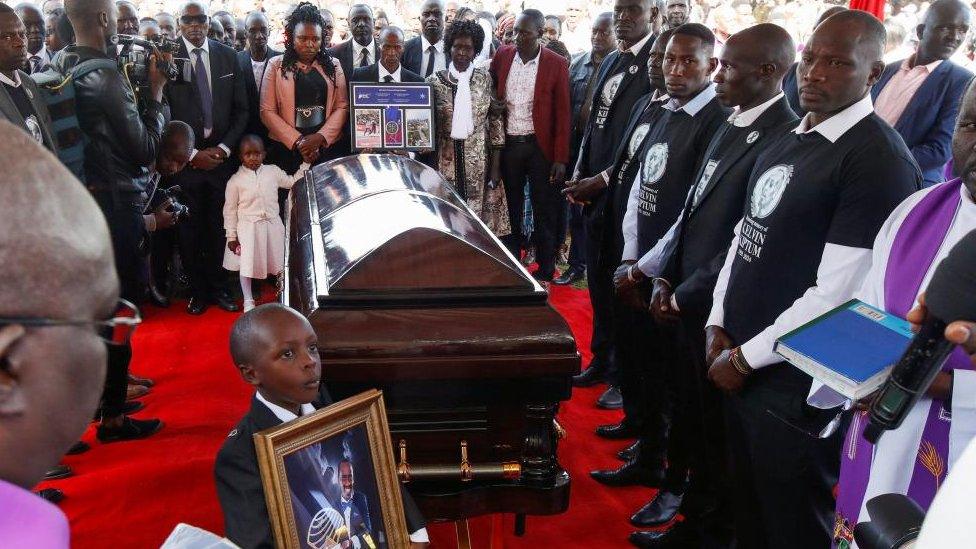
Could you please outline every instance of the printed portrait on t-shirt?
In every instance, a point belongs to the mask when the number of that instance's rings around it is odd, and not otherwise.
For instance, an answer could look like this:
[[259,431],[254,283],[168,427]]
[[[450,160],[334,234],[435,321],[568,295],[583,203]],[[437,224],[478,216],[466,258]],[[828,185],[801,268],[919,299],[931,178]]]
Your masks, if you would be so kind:
[[633,158],[648,132],[650,125],[646,123],[645,124],[641,124],[633,131],[629,144],[628,142],[627,158],[629,159]]
[[664,173],[666,168],[668,156],[668,143],[656,143],[647,149],[641,168],[641,176],[643,184],[652,184],[660,180]]
[[710,159],[707,163],[703,170],[702,175],[694,191],[693,206],[697,206],[705,189],[706,189],[715,170],[719,163],[719,161]]
[[753,190],[750,200],[750,215],[756,219],[765,218],[775,210],[792,176],[793,166],[779,164],[770,168],[759,177]]
[[609,107],[612,103],[618,90],[625,73],[620,73],[607,80],[603,88],[601,96],[601,100],[604,106]]

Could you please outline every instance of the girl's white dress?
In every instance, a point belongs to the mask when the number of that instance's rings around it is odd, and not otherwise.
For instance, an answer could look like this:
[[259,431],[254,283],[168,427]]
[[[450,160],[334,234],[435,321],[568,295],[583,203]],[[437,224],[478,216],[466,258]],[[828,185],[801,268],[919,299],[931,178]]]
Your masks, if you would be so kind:
[[279,214],[278,188],[290,189],[296,180],[305,175],[305,164],[292,177],[275,165],[262,165],[256,172],[243,166],[227,182],[223,215],[227,241],[237,240],[241,247],[239,256],[225,247],[223,267],[228,270],[239,271],[242,276],[259,279],[282,272],[284,260],[285,230]]

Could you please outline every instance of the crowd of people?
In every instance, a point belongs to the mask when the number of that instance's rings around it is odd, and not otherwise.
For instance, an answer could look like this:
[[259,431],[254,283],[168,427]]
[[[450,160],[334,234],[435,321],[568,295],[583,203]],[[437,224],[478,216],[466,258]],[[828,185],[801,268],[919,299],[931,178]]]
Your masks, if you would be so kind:
[[[348,83],[429,82],[437,114],[435,147],[414,157],[440,173],[517,259],[538,265],[533,274],[543,284],[570,284],[586,278],[593,310],[592,361],[572,382],[578,387],[608,384],[596,405],[624,410],[622,422],[597,428],[597,436],[626,442],[619,468],[592,472],[593,479],[609,487],[640,485],[659,489],[630,519],[638,547],[848,547],[870,496],[903,492],[926,508],[974,431],[972,357],[954,356],[901,429],[872,449],[863,445],[864,412],[786,363],[773,350],[777,338],[854,297],[902,317],[918,307],[936,265],[976,224],[976,92],[972,83],[971,6],[957,0],[889,4],[886,19],[822,2],[618,0],[600,7],[572,0],[554,12],[513,3],[468,7],[440,0],[385,5],[264,2],[135,2],[127,0],[50,0],[0,7],[0,115],[20,130],[5,150],[10,159],[42,158],[29,180],[50,182],[24,191],[0,189],[14,216],[1,222],[20,237],[20,217],[38,192],[59,192],[43,231],[0,251],[4,257],[38,241],[30,273],[7,274],[11,261],[0,262],[6,280],[65,276],[64,292],[87,273],[86,302],[49,295],[0,301],[0,312],[26,326],[93,325],[108,344],[72,353],[72,362],[108,360],[102,388],[91,387],[99,368],[78,371],[73,400],[32,387],[31,399],[59,398],[78,419],[98,402],[98,441],[108,443],[149,437],[164,427],[162,420],[130,418],[154,383],[128,372],[139,303],[165,307],[183,289],[191,316],[213,306],[245,314],[234,328],[231,351],[243,377],[258,393],[238,430],[245,434],[280,423],[328,402],[328,395],[296,386],[256,344],[315,339],[304,319],[282,307],[257,307],[255,281],[274,280],[284,264],[283,193],[310,167],[351,154]],[[272,543],[250,436],[230,438],[217,461],[218,486],[230,539],[246,547]],[[72,473],[53,458],[87,450],[67,427],[35,454],[44,457],[0,476],[21,486]],[[14,366],[18,340],[42,338],[0,320],[0,355]],[[311,340],[294,366],[321,373]],[[0,419],[23,404],[9,391],[0,391]],[[408,520],[415,543],[428,540],[419,513]],[[973,325],[953,329],[954,342],[973,344]],[[69,170],[88,192],[58,184]],[[112,255],[120,287],[103,274]],[[40,496],[57,502],[60,491],[48,488]],[[41,363],[57,345],[28,360]],[[119,34],[147,40],[133,46]]]

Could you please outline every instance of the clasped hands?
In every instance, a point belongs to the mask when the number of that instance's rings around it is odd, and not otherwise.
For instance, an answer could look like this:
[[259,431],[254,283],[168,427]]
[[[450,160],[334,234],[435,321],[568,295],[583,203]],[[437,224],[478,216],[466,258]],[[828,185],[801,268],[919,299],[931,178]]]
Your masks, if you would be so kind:
[[299,151],[305,163],[312,164],[318,160],[321,150],[326,144],[325,137],[319,133],[314,133],[301,137],[294,143],[293,150]]

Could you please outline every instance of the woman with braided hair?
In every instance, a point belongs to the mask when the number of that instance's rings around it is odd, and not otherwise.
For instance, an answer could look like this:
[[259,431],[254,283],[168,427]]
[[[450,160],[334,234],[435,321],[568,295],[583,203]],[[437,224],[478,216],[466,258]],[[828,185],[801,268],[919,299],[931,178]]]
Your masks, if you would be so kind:
[[318,7],[308,2],[303,2],[285,19],[285,53],[269,61],[261,96],[261,119],[268,128],[270,137],[291,152],[282,156],[282,168],[289,173],[302,163],[317,164],[333,156],[327,153],[340,139],[345,130],[348,113],[347,83],[339,62],[330,55],[322,35],[327,25]]

